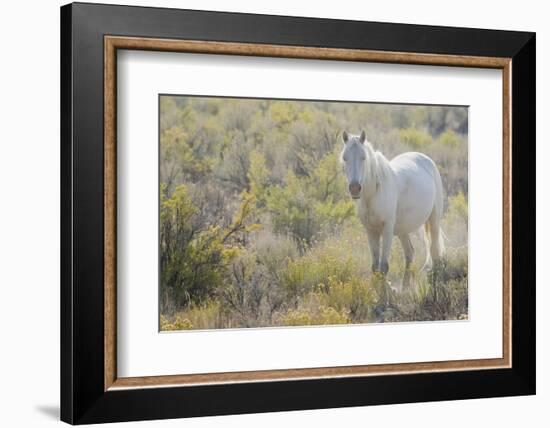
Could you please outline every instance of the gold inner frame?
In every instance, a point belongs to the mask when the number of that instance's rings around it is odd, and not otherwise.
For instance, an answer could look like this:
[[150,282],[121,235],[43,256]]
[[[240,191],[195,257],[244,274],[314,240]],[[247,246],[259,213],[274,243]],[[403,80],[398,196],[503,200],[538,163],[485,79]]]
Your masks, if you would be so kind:
[[[466,370],[506,368],[511,366],[511,183],[511,58],[429,54],[277,45],[128,37],[104,36],[104,387],[105,391],[112,389],[207,384],[344,377]],[[215,373],[117,378],[116,355],[116,271],[116,224],[116,191],[117,187],[116,154],[116,127],[117,49],[272,57],[428,65],[469,67],[501,69],[503,85],[503,278],[503,321],[502,325],[503,343],[502,358],[370,365]]]

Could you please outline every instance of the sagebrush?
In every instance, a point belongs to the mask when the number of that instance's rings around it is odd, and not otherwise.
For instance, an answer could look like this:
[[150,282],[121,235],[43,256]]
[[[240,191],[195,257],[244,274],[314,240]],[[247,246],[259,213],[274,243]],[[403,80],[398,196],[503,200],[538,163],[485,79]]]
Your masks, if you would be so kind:
[[[461,319],[468,317],[468,194],[467,109],[460,107],[418,106],[375,104],[161,96],[160,108],[160,330],[205,329]],[[417,271],[425,258],[421,235],[412,238],[416,251],[415,264],[408,274],[413,277],[412,286],[401,289],[404,264],[399,245],[394,245],[389,275],[385,279],[372,274],[366,235],[357,218],[338,159],[341,129],[366,129],[369,139],[390,158],[405,151],[421,151],[433,158],[441,172],[447,197],[446,212],[443,224],[448,251],[444,263],[429,273]]]

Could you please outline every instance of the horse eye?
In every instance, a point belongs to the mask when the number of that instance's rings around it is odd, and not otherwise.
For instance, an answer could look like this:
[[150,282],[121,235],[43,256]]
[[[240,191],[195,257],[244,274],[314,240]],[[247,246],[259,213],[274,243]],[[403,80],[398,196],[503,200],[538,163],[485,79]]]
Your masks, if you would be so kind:
[[347,162],[347,158],[345,155],[343,158],[344,163],[345,162]]

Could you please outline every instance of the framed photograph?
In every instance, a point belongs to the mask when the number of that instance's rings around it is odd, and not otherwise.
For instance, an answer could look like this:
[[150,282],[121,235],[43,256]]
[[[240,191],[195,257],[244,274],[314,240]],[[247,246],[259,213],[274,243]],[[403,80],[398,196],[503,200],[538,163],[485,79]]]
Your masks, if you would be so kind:
[[535,37],[533,33],[75,3],[61,7],[61,246],[61,420],[75,424],[535,394]]

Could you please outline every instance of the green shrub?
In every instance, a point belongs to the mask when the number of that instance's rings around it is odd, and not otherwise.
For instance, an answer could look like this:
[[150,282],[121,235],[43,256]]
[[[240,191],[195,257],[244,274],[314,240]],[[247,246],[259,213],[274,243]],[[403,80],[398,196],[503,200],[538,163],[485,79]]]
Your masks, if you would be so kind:
[[317,293],[317,297],[322,304],[339,312],[347,314],[351,322],[365,322],[370,315],[370,311],[376,300],[375,293],[368,280],[357,276],[352,277],[346,281],[337,280],[332,276],[327,279],[327,284],[321,284]]
[[410,147],[415,150],[421,150],[425,149],[433,143],[432,137],[426,132],[416,128],[407,128],[400,130],[400,135],[401,141]]
[[[331,153],[322,158],[309,177],[301,177],[292,172],[287,172],[283,186],[261,187],[261,197],[265,199],[267,208],[270,214],[274,232],[287,235],[295,239],[303,251],[323,232],[328,233],[333,232],[342,226],[344,222],[355,215],[355,205],[347,193],[345,179],[340,170],[336,153]],[[262,170],[261,160],[257,158],[255,170]],[[252,180],[254,190],[260,188],[256,183],[261,180]],[[262,174],[254,173],[254,177]]]
[[200,211],[189,196],[188,188],[184,185],[177,186],[171,197],[167,193],[166,186],[162,185],[161,190],[160,213],[160,264],[161,276],[160,281],[161,297],[170,301],[175,308],[179,309],[193,303],[198,303],[212,296],[217,288],[221,286],[224,273],[229,262],[237,256],[240,249],[238,235],[249,233],[257,229],[258,225],[250,220],[254,216],[255,202],[254,196],[243,193],[241,203],[228,226],[204,224]]
[[288,296],[295,299],[302,295],[314,290],[320,286],[324,286],[331,277],[331,281],[347,281],[361,271],[357,263],[351,255],[344,252],[335,244],[329,245],[324,244],[313,248],[303,256],[288,263],[286,270],[283,274],[282,279],[282,286],[286,291]]
[[454,196],[449,198],[449,207],[447,213],[448,218],[449,216],[449,221],[457,221],[468,222],[468,203],[465,196],[463,192],[460,192]]
[[319,231],[319,222],[314,213],[314,209],[308,196],[306,179],[297,177],[294,173],[289,172],[286,177],[284,186],[274,186],[270,188],[267,197],[267,207],[271,215],[273,228],[273,232],[287,235],[295,239],[302,249],[311,244],[314,237]]
[[215,300],[208,300],[201,304],[192,304],[187,308],[176,313],[171,317],[161,315],[160,331],[200,329],[204,329],[223,328],[228,326],[226,324],[227,318],[224,314],[223,309],[219,301]]
[[468,242],[468,202],[463,192],[460,192],[455,195],[448,198],[448,207],[442,225],[444,231],[449,241],[449,246],[454,247],[467,246]]
[[454,132],[455,131],[449,129],[442,133],[439,137],[439,144],[449,148],[456,149],[460,146],[462,141],[458,134]]
[[183,318],[181,314],[177,314],[171,321],[167,318],[161,314],[160,330],[163,331],[186,330],[193,328],[193,324],[187,318]]
[[301,310],[291,310],[282,317],[282,325],[289,326],[325,325],[348,324],[350,321],[346,314],[342,312],[339,312],[333,308],[329,307],[320,307],[314,312],[309,312]]

